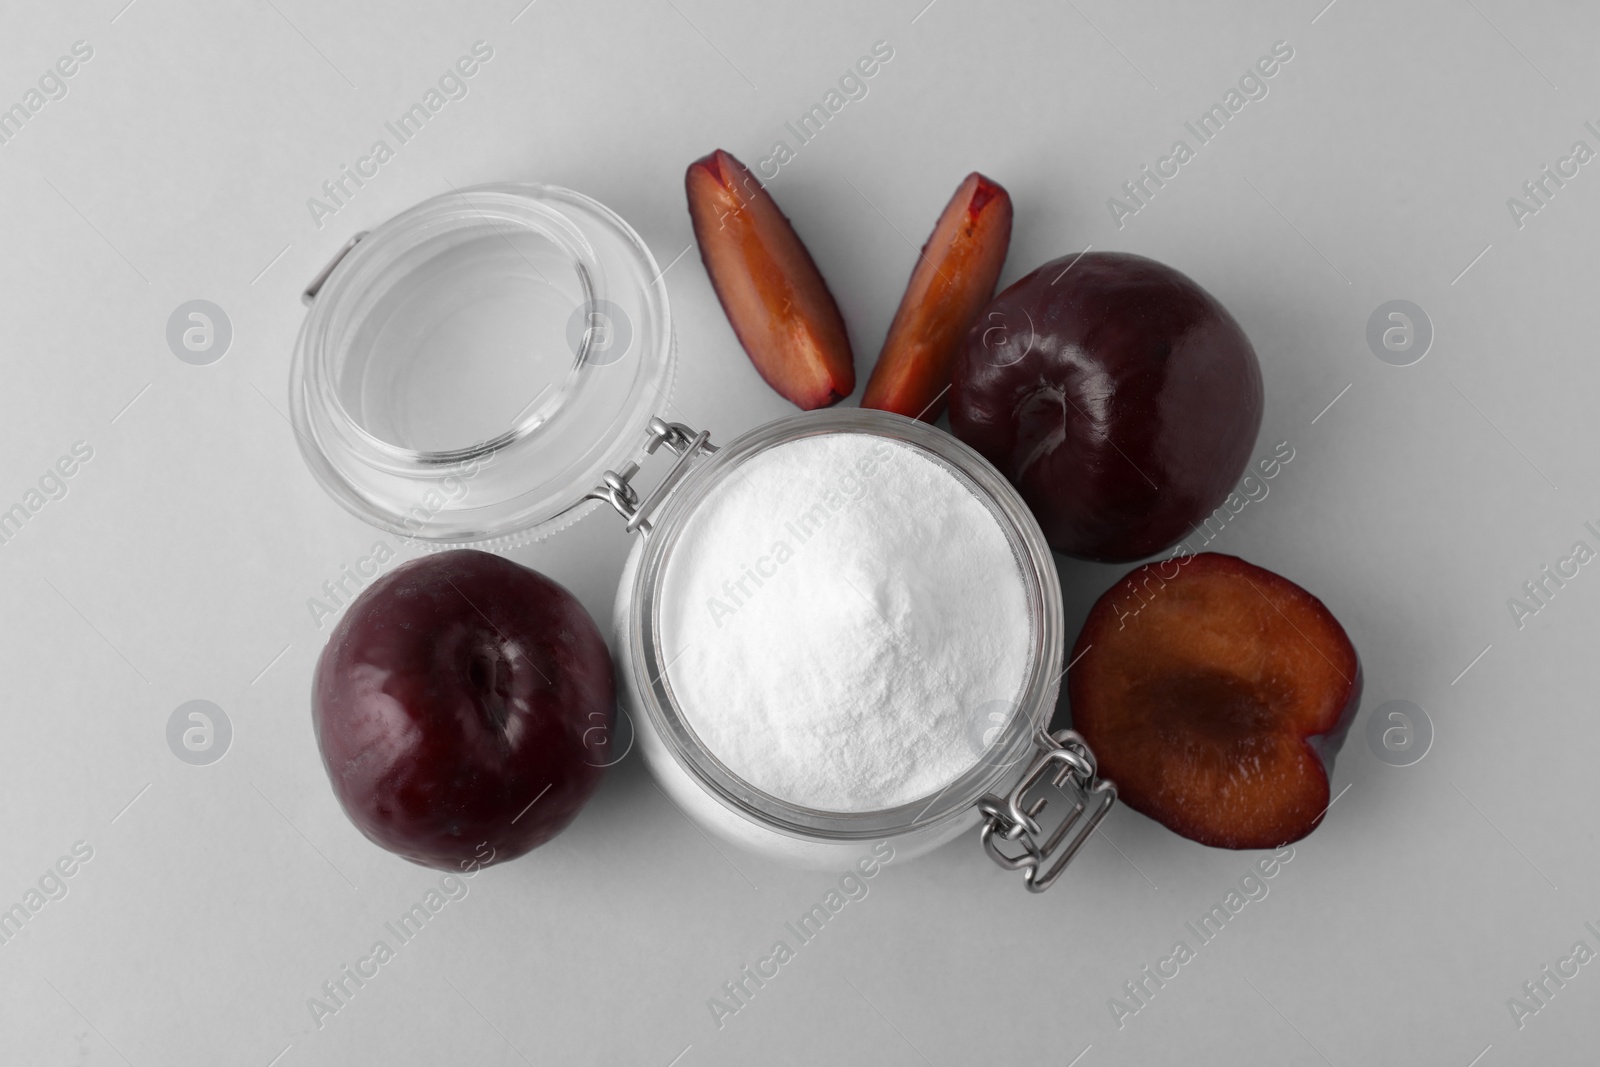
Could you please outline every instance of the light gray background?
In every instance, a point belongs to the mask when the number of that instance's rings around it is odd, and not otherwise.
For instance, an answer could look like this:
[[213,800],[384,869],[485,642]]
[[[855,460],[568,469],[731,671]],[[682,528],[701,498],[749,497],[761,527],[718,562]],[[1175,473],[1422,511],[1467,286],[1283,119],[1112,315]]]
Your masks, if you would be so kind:
[[[1600,520],[1594,417],[1600,164],[1588,166],[1519,230],[1505,201],[1600,119],[1593,7],[1503,0],[1238,2],[1216,5],[895,0],[756,6],[714,1],[390,3],[100,1],[10,6],[0,38],[0,99],[9,104],[78,39],[95,56],[0,154],[4,387],[0,392],[0,504],[10,506],[78,439],[95,455],[0,554],[6,730],[0,749],[0,905],[9,906],[80,839],[95,855],[0,954],[0,1061],[19,1064],[868,1064],[1363,1064],[1576,1063],[1592,1059],[1600,967],[1588,966],[1519,1031],[1505,1002],[1600,920],[1595,821],[1600,568],[1588,567],[1520,631],[1505,602]],[[1179,266],[1229,306],[1260,351],[1268,400],[1258,453],[1288,440],[1297,457],[1214,545],[1286,574],[1326,599],[1362,652],[1369,694],[1334,775],[1340,800],[1270,887],[1120,1031],[1106,1003],[1246,873],[1255,855],[1204,849],[1120,808],[1056,890],[1033,898],[967,840],[885,872],[721,1031],[705,1003],[828,889],[832,876],[785,870],[704,838],[627,758],[570,830],[534,855],[486,873],[319,1030],[305,1003],[436,879],[366,843],[335,806],[308,727],[307,680],[323,640],[305,601],[379,537],[327,500],[303,468],[283,413],[301,288],[349,235],[451,185],[524,178],[580,188],[622,213],[666,266],[683,355],[671,414],[727,438],[791,409],[760,382],[732,337],[691,243],[681,181],[686,163],[719,145],[754,163],[878,39],[896,56],[773,184],[844,308],[864,383],[920,244],[959,178],[978,167],[1010,188],[1018,215],[1004,282],[1083,246],[1137,251]],[[1280,39],[1296,51],[1270,88],[1120,231],[1104,202]],[[313,226],[305,200],[481,38],[495,58],[335,219]],[[514,557],[560,579],[603,619],[629,542],[619,523],[599,515]],[[1400,369],[1375,359],[1363,337],[1371,310],[1401,297],[1426,308],[1437,335],[1425,360]],[[1437,735],[1422,763],[1393,768],[1366,746],[1366,715],[1390,698],[1424,706]],[[180,363],[164,342],[168,314],[190,299],[214,300],[232,318],[232,350],[211,367]],[[209,767],[181,763],[164,737],[174,707],[211,699],[232,718],[232,750]],[[1121,569],[1061,560],[1070,631]]]

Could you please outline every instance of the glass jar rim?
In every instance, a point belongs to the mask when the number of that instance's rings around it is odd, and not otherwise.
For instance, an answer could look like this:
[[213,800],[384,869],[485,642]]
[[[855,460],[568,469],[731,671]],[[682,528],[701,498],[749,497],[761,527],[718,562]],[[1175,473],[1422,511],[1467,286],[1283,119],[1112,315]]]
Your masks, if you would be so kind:
[[[1051,551],[1034,517],[1009,482],[986,459],[958,439],[923,422],[873,409],[837,409],[792,415],[752,429],[707,457],[670,493],[653,515],[627,597],[627,625],[621,654],[628,657],[644,713],[674,759],[705,792],[744,817],[776,831],[811,840],[864,840],[916,831],[976,815],[976,802],[1009,776],[1019,775],[1033,753],[1036,736],[1048,726],[1060,684],[1064,626],[1061,592]],[[698,737],[671,690],[667,655],[660,642],[661,582],[674,547],[701,501],[738,463],[758,453],[804,437],[841,433],[871,434],[914,448],[952,472],[994,515],[1010,543],[1028,595],[1032,629],[1028,670],[1010,719],[970,768],[938,791],[889,808],[858,812],[827,811],[795,804],[753,786],[723,764]]]

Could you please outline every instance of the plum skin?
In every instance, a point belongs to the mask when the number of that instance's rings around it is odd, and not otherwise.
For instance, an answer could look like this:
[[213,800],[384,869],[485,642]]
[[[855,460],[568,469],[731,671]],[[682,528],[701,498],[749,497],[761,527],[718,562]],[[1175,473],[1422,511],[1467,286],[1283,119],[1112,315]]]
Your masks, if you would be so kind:
[[1168,548],[1223,502],[1246,468],[1262,419],[1263,389],[1259,363],[1246,335],[1225,308],[1190,278],[1157,261],[1126,253],[1090,252],[1049,262],[997,295],[972,327],[954,370],[950,408],[951,430],[1005,473],[1029,505],[1053,548],[1071,556],[1105,562],[1132,562]]
[[616,709],[611,657],[599,629],[575,597],[552,579],[498,556],[468,549],[424,556],[395,569],[362,592],[338,621],[319,660],[313,683],[312,713],[320,751],[335,794],[351,821],[374,843],[420,865],[461,872],[519,856],[560,834],[592,795],[603,774]]

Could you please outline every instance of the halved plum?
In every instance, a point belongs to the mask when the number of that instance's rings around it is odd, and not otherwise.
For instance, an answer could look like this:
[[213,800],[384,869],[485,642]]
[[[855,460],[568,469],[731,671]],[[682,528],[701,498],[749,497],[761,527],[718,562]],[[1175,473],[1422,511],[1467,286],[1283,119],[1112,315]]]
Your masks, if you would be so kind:
[[1277,574],[1234,557],[1208,553],[1148,563],[1123,578],[1095,603],[1072,654],[1077,663],[1067,679],[1074,727],[1091,745],[1103,776],[1115,782],[1122,801],[1185,837],[1216,848],[1265,849],[1296,841],[1312,831],[1329,805],[1332,761],[1358,706],[1362,684],[1358,655],[1342,627],[1318,598]]
[[887,410],[933,423],[942,411],[951,383],[953,365],[974,320],[992,296],[1009,247],[1013,214],[1010,197],[1002,186],[976,171],[963,180],[944,210],[920,254],[861,401],[861,407]]
[[685,179],[687,200],[697,244],[714,289],[734,331],[759,374],[781,395],[806,411],[830,405],[853,392],[855,381],[853,354],[842,315],[812,257],[769,193],[746,167],[727,152],[719,149],[689,165]]

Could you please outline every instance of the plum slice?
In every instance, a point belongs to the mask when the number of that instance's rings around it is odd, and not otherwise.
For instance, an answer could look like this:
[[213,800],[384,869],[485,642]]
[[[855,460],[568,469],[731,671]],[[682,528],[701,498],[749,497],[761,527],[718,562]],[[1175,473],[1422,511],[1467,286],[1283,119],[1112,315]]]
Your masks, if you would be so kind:
[[919,257],[861,401],[861,407],[883,409],[933,423],[944,408],[955,359],[975,318],[992,296],[1009,247],[1013,215],[1011,200],[1004,187],[975,171],[964,179],[940,216]]
[[1317,598],[1285,578],[1232,556],[1210,553],[1176,557],[1136,568],[1103,595],[1093,608],[1075,647],[1068,685],[1074,726],[1092,746],[1102,775],[1114,781],[1122,801],[1183,836],[1213,847],[1260,850],[1296,841],[1314,830],[1330,802],[1329,782],[1333,759],[1358,705],[1362,678],[1357,654],[1341,625]]
[[843,317],[812,257],[769,193],[742,163],[720,148],[688,166],[685,180],[688,205],[696,240],[710,280],[733,330],[758,372],[776,392],[806,411],[830,405],[853,392],[855,384],[854,360]]

